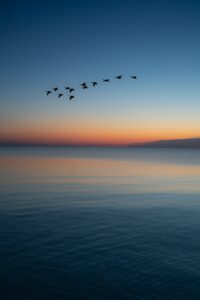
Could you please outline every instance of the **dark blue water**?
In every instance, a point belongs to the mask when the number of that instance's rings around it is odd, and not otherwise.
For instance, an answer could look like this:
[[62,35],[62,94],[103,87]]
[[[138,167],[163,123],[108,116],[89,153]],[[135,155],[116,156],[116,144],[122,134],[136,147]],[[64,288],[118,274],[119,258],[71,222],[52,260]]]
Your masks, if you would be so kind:
[[67,149],[45,148],[1,148],[0,153],[0,299],[200,299],[200,152],[196,150],[104,149],[71,148]]

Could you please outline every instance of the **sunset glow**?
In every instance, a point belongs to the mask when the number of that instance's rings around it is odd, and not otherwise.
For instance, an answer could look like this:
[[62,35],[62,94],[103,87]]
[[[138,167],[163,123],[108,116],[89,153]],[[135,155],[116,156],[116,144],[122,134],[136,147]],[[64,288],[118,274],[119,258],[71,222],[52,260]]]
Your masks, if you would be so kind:
[[[4,87],[1,91],[0,132],[0,143],[9,142],[49,144],[67,144],[122,145],[141,142],[169,139],[191,138],[200,137],[199,64],[199,20],[194,9],[190,10],[190,5],[185,4],[182,8],[177,3],[170,11],[167,2],[161,5],[145,2],[145,5],[130,1],[125,6],[119,1],[113,4],[116,10],[114,14],[112,1],[106,4],[106,8],[100,1],[89,8],[93,11],[85,10],[84,4],[79,3],[80,10],[71,2],[66,6],[63,2],[59,8],[53,4],[48,7],[40,5],[41,16],[38,16],[36,7],[30,8],[27,3],[23,7],[24,14],[19,8],[19,17],[15,16],[15,4],[11,10],[5,8],[6,19],[1,22],[9,23],[14,33],[9,35],[9,26],[5,31],[2,42],[4,46],[1,67]],[[70,102],[68,93],[63,87],[70,86],[75,89],[75,98]],[[18,17],[22,20],[26,14],[27,28],[18,23]],[[89,89],[83,90],[79,84],[83,81],[87,82]],[[173,14],[183,10],[187,16],[187,31],[185,27],[184,13]],[[123,74],[122,80],[115,79],[117,74]],[[102,78],[109,78],[111,82],[103,83]],[[138,75],[137,80],[131,79],[129,75]],[[94,80],[98,83],[94,88],[90,82]],[[60,92],[54,92],[52,88],[57,86]],[[58,98],[58,93],[64,93],[64,97]],[[47,96],[46,91],[50,89],[52,93]],[[65,23],[59,23],[61,19]],[[23,34],[23,40],[19,39]]]

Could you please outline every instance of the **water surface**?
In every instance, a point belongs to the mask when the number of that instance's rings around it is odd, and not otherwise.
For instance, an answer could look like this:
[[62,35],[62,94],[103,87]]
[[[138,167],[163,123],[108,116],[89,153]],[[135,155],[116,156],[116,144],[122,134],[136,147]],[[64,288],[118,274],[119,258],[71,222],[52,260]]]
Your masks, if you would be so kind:
[[47,148],[0,148],[0,293],[1,299],[200,299],[200,152],[196,150],[92,148]]

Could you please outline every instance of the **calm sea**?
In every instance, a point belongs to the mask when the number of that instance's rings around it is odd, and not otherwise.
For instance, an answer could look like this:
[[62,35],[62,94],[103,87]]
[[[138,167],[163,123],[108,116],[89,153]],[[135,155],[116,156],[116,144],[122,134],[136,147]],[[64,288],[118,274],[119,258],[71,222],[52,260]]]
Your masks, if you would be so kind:
[[91,148],[0,148],[0,300],[17,299],[21,300],[44,299],[142,299],[146,300],[167,299],[200,299],[200,151],[196,150]]

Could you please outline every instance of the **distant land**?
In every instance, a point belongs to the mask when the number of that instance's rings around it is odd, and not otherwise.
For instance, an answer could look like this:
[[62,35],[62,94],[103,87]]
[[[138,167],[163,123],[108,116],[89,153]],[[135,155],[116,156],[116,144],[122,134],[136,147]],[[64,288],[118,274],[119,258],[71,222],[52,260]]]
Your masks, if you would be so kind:
[[130,144],[129,147],[136,147],[155,148],[185,148],[200,149],[200,138],[193,138],[189,139],[184,139],[166,140],[160,140],[152,142],[139,143],[135,144]]
[[22,142],[7,142],[9,141],[0,142],[0,147],[120,147],[147,148],[185,148],[196,149],[200,149],[200,138],[192,138],[190,139],[184,139],[164,140],[160,140],[151,142],[135,143],[130,144],[126,145],[116,145],[98,144],[100,145],[94,144],[58,144],[52,143],[44,144],[46,143]]

